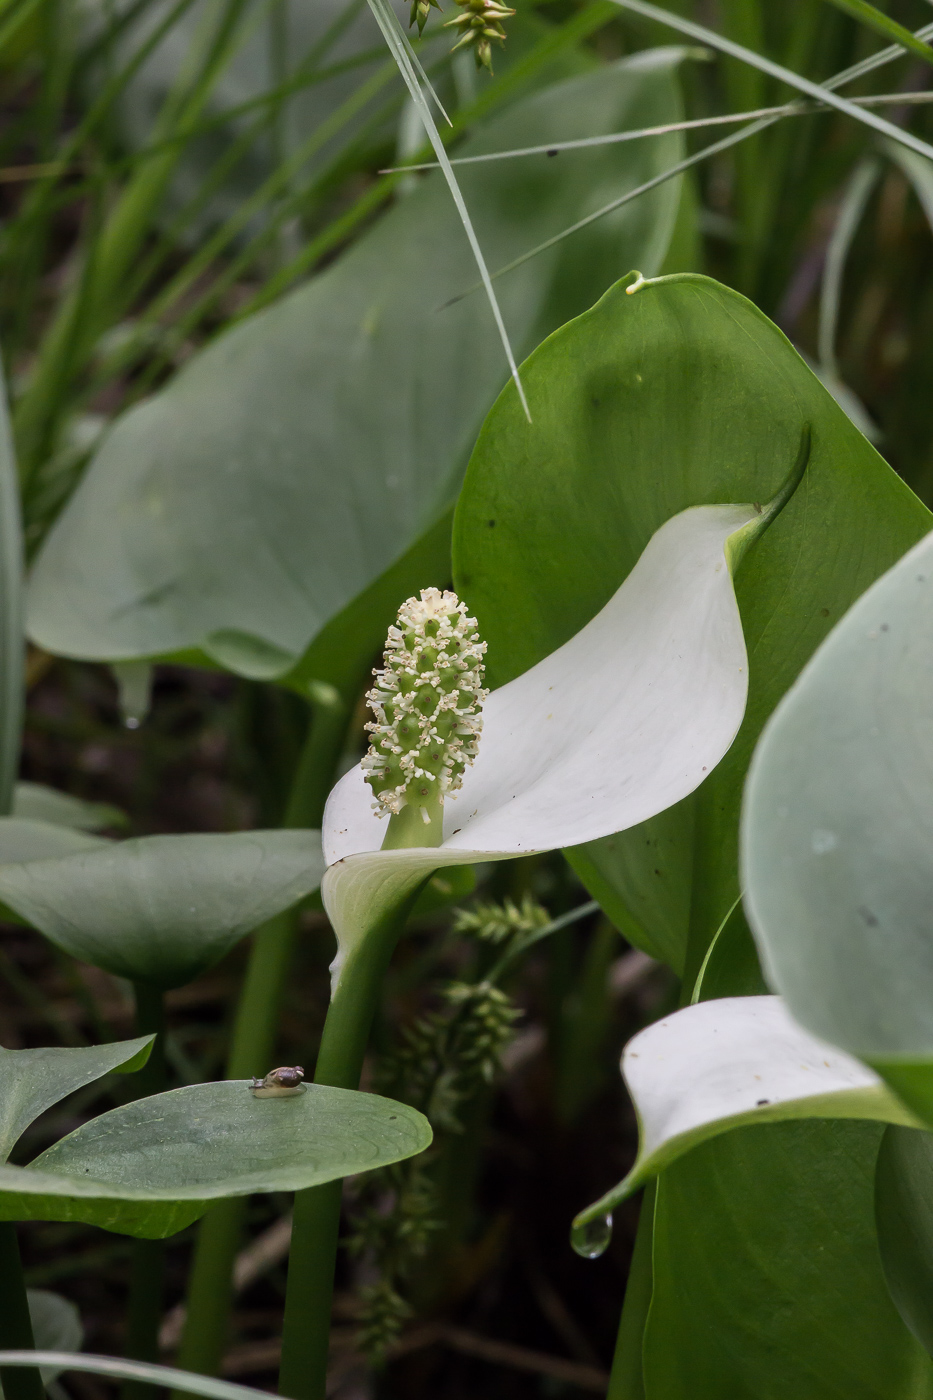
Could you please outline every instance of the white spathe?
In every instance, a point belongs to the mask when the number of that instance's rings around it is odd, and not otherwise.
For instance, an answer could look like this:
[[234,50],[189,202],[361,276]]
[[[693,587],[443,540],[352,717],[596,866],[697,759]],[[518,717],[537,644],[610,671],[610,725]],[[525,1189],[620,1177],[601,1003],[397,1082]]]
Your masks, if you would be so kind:
[[923,1126],[874,1072],[859,1060],[811,1035],[793,1020],[783,1000],[775,995],[714,999],[692,1005],[648,1027],[633,1038],[622,1053],[622,1072],[636,1108],[640,1131],[639,1153],[633,1169],[613,1195],[620,1200],[692,1147],[734,1127],[754,1123],[816,1117],[867,1119],[918,1127]]
[[726,551],[727,541],[759,516],[752,505],[697,506],[673,517],[654,534],[628,577],[603,609],[568,642],[517,679],[493,692],[485,702],[479,752],[459,791],[445,802],[443,845],[380,852],[388,825],[372,809],[372,794],[358,765],[334,787],[325,809],[323,839],[327,869],[322,885],[323,900],[337,935],[341,965],[376,920],[435,869],[575,845],[631,827],[668,808],[695,790],[728,750],[742,722],[747,697],[747,654]]

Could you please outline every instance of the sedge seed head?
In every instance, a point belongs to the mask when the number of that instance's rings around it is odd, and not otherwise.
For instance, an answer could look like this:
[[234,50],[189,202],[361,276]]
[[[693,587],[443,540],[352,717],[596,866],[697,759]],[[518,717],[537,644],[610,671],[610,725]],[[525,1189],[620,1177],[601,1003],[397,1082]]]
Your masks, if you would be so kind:
[[374,670],[375,684],[366,696],[374,717],[365,727],[371,736],[370,748],[361,766],[377,800],[372,804],[380,816],[399,813],[405,805],[420,807],[460,788],[464,770],[474,759],[482,726],[480,711],[488,692],[483,686],[485,643],[479,639],[475,620],[453,592],[429,588],[402,604],[396,624],[389,629],[382,669]]

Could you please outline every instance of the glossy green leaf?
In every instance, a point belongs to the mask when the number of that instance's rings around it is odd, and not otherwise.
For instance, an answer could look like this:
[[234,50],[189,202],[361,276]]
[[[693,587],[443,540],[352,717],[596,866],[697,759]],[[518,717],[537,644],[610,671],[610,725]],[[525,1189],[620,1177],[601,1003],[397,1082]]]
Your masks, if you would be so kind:
[[46,1219],[83,1222],[144,1238],[165,1238],[198,1218],[213,1200],[258,1192],[299,1190],[405,1159],[427,1148],[432,1138],[427,1120],[413,1108],[374,1095],[310,1084],[292,1098],[256,1099],[250,1092],[248,1079],[190,1086],[130,1103],[92,1120],[44,1152],[27,1167],[0,1166],[0,1219]]
[[760,967],[756,948],[740,902],[739,900],[717,932],[704,961],[691,998],[692,1002],[732,996],[761,996],[769,992]]
[[[698,1145],[659,1176],[652,1219],[654,1274],[641,1366],[633,1366],[618,1400],[782,1400],[791,1395],[797,1400],[928,1400],[933,1390],[933,1368],[892,1309],[881,1274],[872,1214],[871,1185],[881,1128],[878,1124],[812,1121],[743,1126]],[[728,997],[738,989],[729,984],[730,965],[724,961],[711,977]],[[741,923],[731,916],[720,933],[738,946]],[[743,955],[732,969],[738,984],[747,978],[747,959]],[[724,1056],[723,1074],[742,1076],[742,1055],[733,1066]],[[702,979],[713,972],[717,949],[715,944]]]
[[[679,967],[684,964],[689,912],[692,929],[688,973],[694,979],[711,940],[739,894],[736,873],[739,802],[748,761],[763,722],[828,630],[863,590],[929,528],[932,518],[859,433],[776,327],[744,298],[704,277],[687,275],[656,279],[628,295],[631,278],[611,289],[594,308],[550,337],[521,368],[534,420],[529,428],[511,389],[502,393],[480,434],[457,510],[454,544],[456,582],[488,642],[488,676],[494,687],[522,672],[567,640],[612,597],[659,524],[698,503],[769,499],[789,474],[806,424],[812,427],[812,450],[803,482],[776,522],[743,561],[735,584],[749,656],[749,698],[744,723],[732,748],[697,794],[693,814],[676,808],[621,838],[584,847],[579,869],[585,880],[595,866],[597,898],[608,883],[642,933],[639,943]],[[653,910],[653,882],[666,891]]]
[[876,1170],[875,1204],[878,1241],[884,1273],[892,1297],[904,1321],[928,1352],[933,1352],[933,1134],[905,1128],[890,1127],[883,1137]]
[[71,955],[121,976],[167,988],[185,984],[225,954],[246,933],[318,888],[324,868],[318,831],[284,830],[146,837],[53,858],[0,866],[0,899]]
[[[928,1400],[933,1391],[933,1368],[898,1319],[884,1290],[872,1217],[871,1184],[881,1126],[810,1120],[739,1128],[698,1146],[660,1175],[657,1189],[654,1292],[645,1332],[643,1397],[653,1400],[721,1400],[725,1394],[746,1400],[850,1400]],[[750,937],[736,908],[721,930],[704,969],[700,995],[708,996],[714,983],[728,997],[748,981]],[[717,960],[723,937],[740,956]]]
[[128,820],[125,813],[110,804],[89,802],[38,783],[22,781],[15,785],[12,816],[16,818],[47,823],[76,830],[93,832],[105,828],[126,826]]
[[873,1213],[873,1176],[882,1126],[873,1123],[809,1122],[743,1128],[704,1144],[667,1170],[659,1180],[654,1226],[654,1289],[643,1343],[645,1400],[852,1400],[928,1400],[933,1382],[931,1363],[902,1322],[889,1298],[879,1260]]
[[5,1161],[14,1145],[25,1129],[50,1107],[78,1089],[114,1071],[129,1073],[141,1068],[148,1058],[153,1036],[91,1047],[56,1047],[10,1050],[0,1047],[0,1161]]
[[696,804],[692,796],[636,827],[570,849],[567,854],[574,871],[628,941],[682,974],[689,926],[693,867],[692,860]]
[[[71,655],[112,659],[200,649],[221,664],[254,676],[285,675],[324,627],[419,541],[449,507],[480,422],[505,376],[497,334],[484,299],[473,295],[446,305],[474,280],[469,251],[441,177],[430,174],[324,274],[228,333],[191,360],[166,389],[129,413],[109,434],[38,558],[31,583],[30,630],[45,648]],[[498,265],[566,224],[567,218],[655,174],[681,153],[679,136],[587,150],[568,159],[464,169],[463,189],[489,262]],[[502,307],[511,340],[523,353],[567,317],[581,311],[632,262],[657,271],[674,228],[680,194],[674,182],[545,255],[502,283]],[[461,150],[480,152],[676,119],[681,109],[676,76],[680,49],[647,52],[523,99],[477,128]]]
[[785,996],[795,1017],[813,1032],[870,1061],[928,1121],[933,1113],[933,933],[930,892],[933,887],[933,744],[929,700],[933,671],[933,535],[929,535],[868,591],[837,626],[782,703],[762,737],[750,771],[743,817],[743,860],[746,906],[771,985]]

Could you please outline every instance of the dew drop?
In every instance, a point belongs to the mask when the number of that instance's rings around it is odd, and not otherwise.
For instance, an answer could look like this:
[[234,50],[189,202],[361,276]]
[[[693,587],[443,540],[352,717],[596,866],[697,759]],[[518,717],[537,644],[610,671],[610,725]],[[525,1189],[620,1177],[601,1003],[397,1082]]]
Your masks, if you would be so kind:
[[134,730],[138,729],[147,717],[150,707],[153,667],[149,662],[127,661],[113,663],[111,668],[117,683],[119,708],[123,724],[127,729]]
[[603,1254],[611,1241],[612,1231],[612,1214],[610,1213],[580,1226],[574,1226],[571,1233],[572,1247],[578,1255],[588,1259],[598,1258]]

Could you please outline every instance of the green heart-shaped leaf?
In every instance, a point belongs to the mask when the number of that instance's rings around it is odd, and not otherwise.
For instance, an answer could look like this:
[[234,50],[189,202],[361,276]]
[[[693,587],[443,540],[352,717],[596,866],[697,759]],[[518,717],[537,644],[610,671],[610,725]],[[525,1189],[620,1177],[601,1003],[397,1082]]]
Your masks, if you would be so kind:
[[659,1180],[654,1222],[654,1284],[643,1346],[644,1394],[654,1400],[739,1400],[911,1400],[929,1394],[933,1376],[930,1361],[900,1319],[888,1295],[878,1256],[873,1214],[873,1172],[882,1130],[881,1124],[814,1121],[743,1128],[704,1144],[663,1173]]
[[98,850],[110,844],[106,838],[96,836],[67,824],[58,824],[35,818],[14,816],[0,818],[0,864],[16,864],[49,859]]
[[50,1107],[78,1089],[113,1071],[128,1073],[140,1068],[146,1063],[154,1037],[147,1037],[93,1047],[73,1047],[8,1050],[0,1046],[0,1161],[5,1161],[15,1143],[26,1128]]
[[87,802],[39,783],[22,781],[17,783],[14,792],[12,815],[16,818],[44,822],[77,830],[91,832],[110,827],[123,827],[127,825],[127,814],[108,804]]
[[[488,677],[495,687],[527,669],[576,633],[614,594],[657,528],[681,510],[704,503],[770,500],[789,474],[807,423],[813,435],[804,481],[776,521],[743,561],[735,584],[749,655],[749,698],[744,723],[732,748],[698,793],[696,837],[692,815],[674,809],[649,825],[583,848],[579,868],[611,913],[613,893],[642,931],[641,943],[680,969],[684,964],[689,911],[696,944],[688,961],[694,977],[710,940],[735,900],[739,800],[747,763],[763,722],[827,631],[859,594],[930,527],[932,517],[862,437],[777,328],[743,297],[702,276],[682,275],[638,285],[631,279],[612,288],[595,307],[548,339],[521,368],[534,422],[527,424],[513,389],[505,389],[483,426],[458,504],[454,540],[455,581],[488,642]],[[703,879],[689,895],[699,860]]]
[[[474,284],[475,267],[444,181],[436,174],[424,179],[327,271],[195,355],[167,388],[127,414],[111,431],[34,564],[29,627],[44,647],[67,655],[112,659],[164,654],[194,648],[247,675],[270,677],[289,672],[321,630],[419,542],[450,506],[480,422],[507,374],[496,329],[482,294],[447,303]],[[545,157],[462,167],[460,179],[489,265],[497,268],[614,196],[651,178],[679,158],[682,138],[674,134],[647,141],[595,147],[552,162]],[[525,352],[568,316],[579,313],[632,262],[656,271],[663,261],[677,217],[680,189],[673,181],[527,263],[501,283],[502,313],[518,351]],[[676,120],[681,113],[676,71],[684,51],[665,49],[642,54],[523,98],[483,125],[457,151],[464,156]],[[426,561],[447,571],[443,541],[434,541]],[[384,602],[382,638],[403,592]],[[406,580],[407,590],[434,580]]]
[[[318,888],[324,868],[318,831],[282,830],[150,837],[100,845],[56,858],[0,865],[0,898],[61,948],[80,959],[121,976],[167,988],[185,984],[225,954],[246,933]],[[81,833],[66,832],[71,841],[94,841]],[[18,823],[19,829],[41,825]]]
[[412,1107],[370,1094],[310,1084],[292,1098],[254,1098],[248,1080],[190,1086],[130,1103],[92,1120],[46,1151],[27,1167],[0,1166],[0,1219],[44,1219],[85,1222],[144,1238],[164,1238],[198,1218],[213,1200],[258,1192],[299,1190],[404,1159],[425,1149],[432,1139],[428,1121]]

